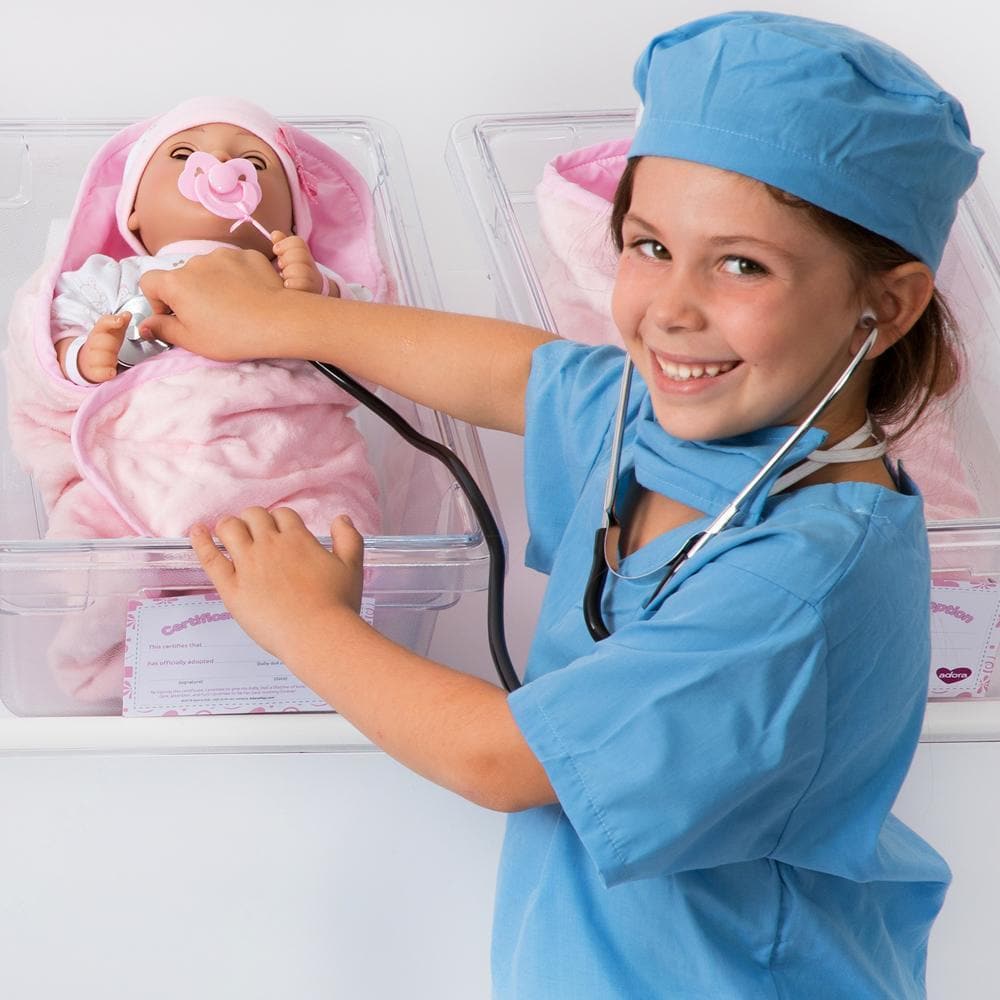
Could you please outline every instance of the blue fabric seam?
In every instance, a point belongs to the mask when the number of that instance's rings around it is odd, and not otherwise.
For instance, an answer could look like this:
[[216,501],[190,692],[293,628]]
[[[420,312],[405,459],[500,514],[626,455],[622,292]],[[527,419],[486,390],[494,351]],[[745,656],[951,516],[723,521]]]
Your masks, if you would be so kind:
[[781,994],[780,986],[775,976],[776,957],[780,941],[780,933],[785,924],[789,895],[781,863],[773,859],[769,859],[770,863],[774,865],[777,878],[780,889],[780,898],[772,940],[771,954],[768,959],[767,967],[774,987],[775,996],[780,998]]
[[[823,620],[816,603],[788,589],[776,580],[753,571],[743,565],[726,566],[726,569],[740,572],[761,582],[770,585],[802,605],[810,609],[823,626]],[[693,575],[710,563],[719,561],[730,549],[693,567],[690,573],[681,582]],[[625,642],[621,642],[618,637],[620,633],[614,633],[615,644],[627,649],[639,652],[648,652],[647,647],[630,645]],[[824,643],[829,649],[829,644],[826,640],[825,625],[823,629]]]
[[553,724],[541,701],[536,698],[535,704],[547,727],[553,739],[558,746],[564,758],[570,765],[583,792],[591,811],[620,865],[626,868],[628,863],[625,853],[616,841],[606,821],[605,814],[598,806],[586,780],[573,754],[569,751],[556,728]]
[[[833,587],[842,580],[856,563],[860,554],[864,550],[875,519],[884,520],[878,511],[882,498],[882,493],[877,493],[867,519],[863,535],[858,539],[850,559],[845,562],[836,580],[832,582],[826,592],[827,595]],[[816,768],[812,777],[805,787],[799,799],[789,811],[787,820],[778,837],[773,851],[779,846],[796,810],[813,785],[822,767],[828,747],[826,737],[828,726],[824,726],[824,746],[818,760]],[[822,632],[824,645],[827,650],[832,647],[824,619],[811,602],[803,602],[808,604],[816,614]],[[829,657],[824,657],[824,680],[826,688],[826,714],[829,715],[829,680],[825,665]]]

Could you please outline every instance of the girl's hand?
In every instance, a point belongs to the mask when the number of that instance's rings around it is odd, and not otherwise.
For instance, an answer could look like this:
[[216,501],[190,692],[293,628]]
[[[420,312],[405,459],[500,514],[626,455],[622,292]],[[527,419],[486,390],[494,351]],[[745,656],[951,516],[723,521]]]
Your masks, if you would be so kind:
[[283,661],[290,641],[314,630],[325,615],[347,611],[357,614],[362,597],[363,539],[346,516],[338,516],[331,525],[332,552],[323,547],[307,529],[298,514],[286,507],[270,511],[254,506],[235,516],[224,517],[215,526],[215,535],[225,545],[229,558],[216,546],[206,525],[195,525],[190,533],[192,547],[228,610],[253,640]]
[[[275,260],[285,288],[319,294],[323,293],[324,283],[323,276],[319,270],[305,240],[298,236],[288,236],[277,230],[271,233]],[[340,294],[335,284],[330,284],[328,294],[335,296]]]
[[158,338],[214,360],[233,361],[287,356],[281,344],[283,283],[270,261],[258,251],[218,249],[208,254],[193,257],[182,267],[169,270],[150,270],[140,278],[140,287],[156,313],[141,324],[140,331],[144,337]]

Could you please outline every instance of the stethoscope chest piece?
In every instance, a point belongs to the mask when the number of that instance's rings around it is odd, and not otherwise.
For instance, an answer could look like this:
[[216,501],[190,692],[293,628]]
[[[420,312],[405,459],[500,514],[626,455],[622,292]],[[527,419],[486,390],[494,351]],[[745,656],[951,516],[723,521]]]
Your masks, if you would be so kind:
[[131,318],[118,357],[119,370],[126,370],[145,360],[171,349],[172,345],[158,339],[142,339],[139,330],[141,323],[153,315],[153,310],[148,300],[143,295],[135,295],[126,300],[115,313],[130,312]]

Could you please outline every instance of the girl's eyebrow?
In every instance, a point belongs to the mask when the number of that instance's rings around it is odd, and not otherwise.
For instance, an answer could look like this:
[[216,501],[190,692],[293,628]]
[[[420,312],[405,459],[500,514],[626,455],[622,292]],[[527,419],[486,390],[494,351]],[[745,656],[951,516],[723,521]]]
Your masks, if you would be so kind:
[[784,246],[758,237],[742,234],[714,236],[709,239],[709,243],[715,246],[722,247],[749,243],[779,255],[789,261],[794,261],[799,258]]
[[633,212],[629,211],[623,218],[623,222],[631,222],[641,227],[655,232],[656,228],[653,224],[647,221]]

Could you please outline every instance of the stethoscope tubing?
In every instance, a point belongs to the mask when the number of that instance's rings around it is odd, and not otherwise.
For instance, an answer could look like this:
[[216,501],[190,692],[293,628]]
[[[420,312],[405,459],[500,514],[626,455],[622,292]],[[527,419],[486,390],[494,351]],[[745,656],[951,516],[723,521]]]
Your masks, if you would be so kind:
[[459,457],[443,444],[427,437],[418,431],[393,408],[341,369],[323,362],[311,361],[314,367],[398,432],[412,446],[440,461],[454,477],[468,500],[482,532],[489,556],[487,628],[490,651],[498,677],[505,690],[512,692],[522,685],[512,664],[506,641],[504,623],[504,581],[506,569],[506,555],[502,536],[495,518],[484,495],[473,477]]

